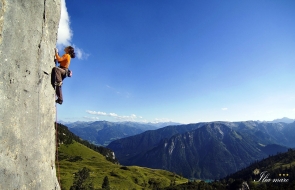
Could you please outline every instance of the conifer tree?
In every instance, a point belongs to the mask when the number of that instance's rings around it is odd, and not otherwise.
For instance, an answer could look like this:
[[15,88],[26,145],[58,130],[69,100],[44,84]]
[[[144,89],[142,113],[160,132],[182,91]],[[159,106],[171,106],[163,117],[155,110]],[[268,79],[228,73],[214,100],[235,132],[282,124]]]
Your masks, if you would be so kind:
[[105,176],[103,180],[102,189],[106,190],[110,190],[109,179],[108,181],[108,176]]
[[73,186],[70,187],[70,190],[91,190],[95,189],[93,187],[92,181],[90,181],[88,180],[90,175],[89,171],[91,171],[85,167],[81,170],[80,170],[77,172],[75,174]]

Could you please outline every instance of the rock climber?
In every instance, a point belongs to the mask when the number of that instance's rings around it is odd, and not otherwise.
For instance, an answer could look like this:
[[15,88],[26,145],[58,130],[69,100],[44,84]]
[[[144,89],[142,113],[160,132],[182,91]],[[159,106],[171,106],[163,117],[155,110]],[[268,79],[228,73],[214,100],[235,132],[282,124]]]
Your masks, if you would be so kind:
[[65,53],[62,57],[59,56],[58,51],[55,47],[55,54],[56,60],[59,64],[59,67],[54,67],[52,71],[52,85],[55,86],[55,91],[58,98],[56,101],[56,103],[62,104],[63,102],[62,90],[61,85],[62,87],[62,81],[67,77],[68,69],[70,64],[71,58],[75,58],[75,55],[74,48],[70,46],[69,46],[64,49]]

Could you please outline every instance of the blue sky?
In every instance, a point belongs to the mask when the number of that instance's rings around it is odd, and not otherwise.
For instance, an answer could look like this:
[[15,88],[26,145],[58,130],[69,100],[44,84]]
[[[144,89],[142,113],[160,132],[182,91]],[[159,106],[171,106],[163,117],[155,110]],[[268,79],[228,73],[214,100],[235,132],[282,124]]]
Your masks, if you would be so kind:
[[61,55],[64,46],[73,45],[78,55],[71,63],[70,68],[73,72],[73,77],[65,79],[63,86],[64,103],[58,106],[58,119],[65,121],[88,121],[93,120],[155,122],[170,121],[185,123],[193,123],[207,121],[234,121],[257,120],[271,120],[284,117],[295,118],[295,1],[291,0],[255,0],[243,1],[229,0],[225,1],[215,0],[204,1],[198,0],[111,0],[66,0],[63,9],[57,45]]

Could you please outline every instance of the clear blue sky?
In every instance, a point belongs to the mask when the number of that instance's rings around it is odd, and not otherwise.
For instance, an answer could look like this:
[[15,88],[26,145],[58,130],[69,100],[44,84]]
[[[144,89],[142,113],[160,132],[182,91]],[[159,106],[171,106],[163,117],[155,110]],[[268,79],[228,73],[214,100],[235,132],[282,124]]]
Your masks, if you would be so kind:
[[205,121],[221,121],[270,120],[284,117],[295,118],[295,0],[251,0],[243,1],[229,0],[225,1],[215,0],[204,1],[198,0],[80,0],[66,0],[67,12],[70,20],[69,24],[72,35],[68,42],[82,52],[78,58],[72,60],[70,67],[73,71],[73,77],[65,79],[63,87],[64,103],[58,106],[58,119],[66,121],[106,120],[113,121],[127,120],[152,122],[157,121],[171,121],[185,123],[193,123]]

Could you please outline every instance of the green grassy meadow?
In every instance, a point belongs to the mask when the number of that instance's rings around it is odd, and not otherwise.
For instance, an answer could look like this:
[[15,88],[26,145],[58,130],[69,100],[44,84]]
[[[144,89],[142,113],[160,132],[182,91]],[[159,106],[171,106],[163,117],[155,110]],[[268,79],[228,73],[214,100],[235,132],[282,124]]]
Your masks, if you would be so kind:
[[115,164],[106,160],[104,156],[94,151],[79,143],[75,142],[74,143],[65,145],[66,144],[61,144],[59,148],[59,172],[57,164],[57,176],[60,180],[62,190],[69,190],[73,184],[74,180],[74,174],[80,170],[84,167],[88,168],[90,171],[90,180],[92,181],[94,189],[102,189],[101,187],[105,176],[108,176],[110,186],[112,190],[119,190],[148,189],[161,188],[170,186],[171,182],[175,182],[175,185],[188,182],[188,180],[180,176],[167,171],[155,169],[151,169],[142,167],[134,166],[130,166],[126,167],[121,165]]

